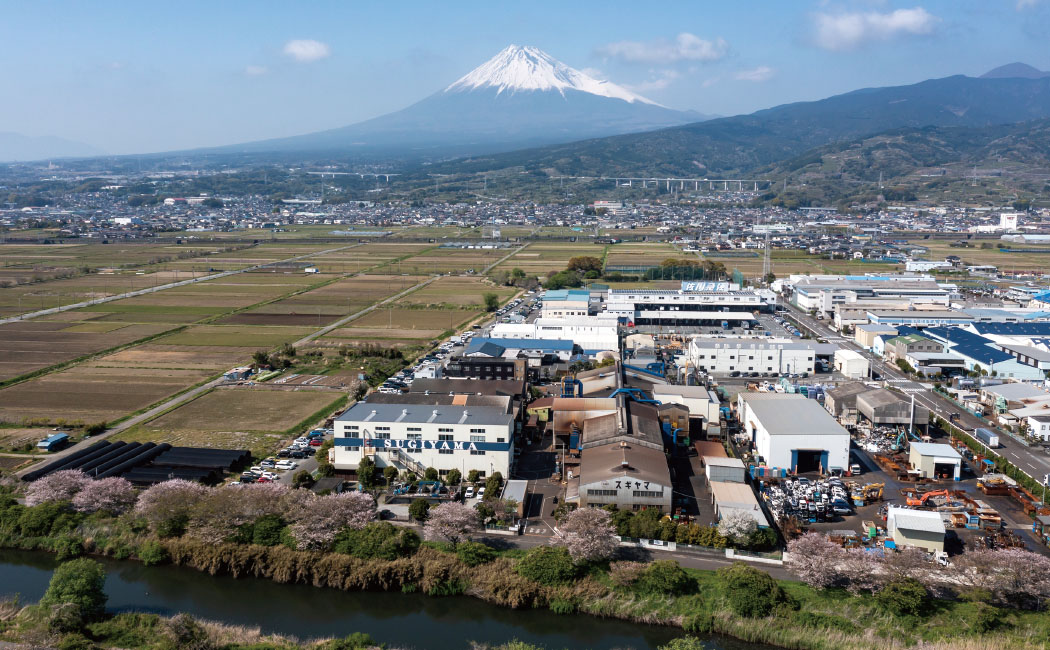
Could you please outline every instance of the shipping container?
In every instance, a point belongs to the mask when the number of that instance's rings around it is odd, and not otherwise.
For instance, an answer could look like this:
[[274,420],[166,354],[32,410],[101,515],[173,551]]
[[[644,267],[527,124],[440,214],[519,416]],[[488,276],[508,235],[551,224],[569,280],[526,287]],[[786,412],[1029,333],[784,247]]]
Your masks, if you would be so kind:
[[986,428],[975,428],[974,437],[989,448],[994,449],[999,447],[999,439],[998,434]]

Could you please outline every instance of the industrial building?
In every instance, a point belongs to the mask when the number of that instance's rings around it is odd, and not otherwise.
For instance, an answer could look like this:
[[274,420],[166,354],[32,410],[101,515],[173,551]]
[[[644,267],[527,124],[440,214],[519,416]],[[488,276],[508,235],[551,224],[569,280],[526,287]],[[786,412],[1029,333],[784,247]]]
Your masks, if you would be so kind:
[[835,351],[834,356],[834,369],[841,374],[850,379],[860,379],[869,376],[869,363],[867,358],[855,351],[847,349],[840,349]]
[[541,318],[558,318],[583,317],[590,315],[590,291],[586,289],[570,289],[568,290],[549,290],[542,295]]
[[945,527],[940,512],[916,510],[890,506],[887,515],[887,534],[894,542],[897,547],[914,547],[923,549],[930,552],[943,552],[944,548]]
[[940,443],[930,443],[912,442],[909,452],[909,462],[913,469],[917,470],[922,478],[951,478],[956,481],[961,480],[962,457],[952,446]]
[[637,510],[655,508],[662,512],[670,512],[672,507],[672,488],[669,469],[663,451],[623,440],[617,443],[588,447],[582,450],[579,470],[578,501],[581,507],[600,507],[613,504],[622,509]]
[[906,397],[884,388],[876,388],[861,393],[856,396],[857,413],[876,426],[886,426],[902,428],[919,427],[926,431],[929,421],[929,410],[925,407]]
[[755,319],[756,312],[771,312],[775,297],[770,293],[745,290],[696,291],[686,290],[612,289],[607,295],[606,312],[635,327],[656,327],[668,329],[680,329],[707,326],[717,327],[724,322],[731,326],[750,325]]
[[790,301],[801,309],[832,313],[837,305],[864,299],[902,299],[914,304],[933,304],[947,307],[955,289],[954,285],[940,285],[929,275],[868,274],[860,276],[822,275],[794,275],[774,282],[774,288],[790,294]]
[[752,517],[760,528],[769,528],[769,523],[751,487],[745,483],[737,482],[711,481],[710,488],[716,516],[720,519],[734,511],[744,513]]
[[539,339],[569,341],[574,343],[585,354],[593,356],[603,351],[619,352],[618,321],[615,316],[603,314],[595,316],[577,316],[554,318],[538,318],[532,323],[497,323],[491,328],[490,337],[494,339]]
[[819,471],[826,473],[835,468],[845,470],[849,465],[850,434],[816,401],[797,394],[743,392],[738,395],[737,409],[738,417],[744,432],[750,439],[757,453],[768,466],[781,468],[800,473]]
[[691,338],[687,353],[688,362],[697,369],[712,374],[725,374],[734,372],[785,373],[814,373],[817,354],[813,344],[781,339],[737,339],[704,337]]
[[337,472],[355,472],[362,458],[370,457],[379,468],[393,466],[401,470],[420,473],[428,467],[434,467],[442,477],[454,468],[464,474],[475,469],[484,477],[496,472],[508,477],[513,449],[514,417],[501,408],[461,405],[455,401],[452,405],[387,404],[359,402],[336,418],[332,462]]
[[[707,388],[700,386],[668,385],[653,385],[653,398],[665,404],[679,404],[688,408],[691,425],[690,430],[695,431],[699,428],[710,434],[710,424],[718,425],[720,402]],[[693,422],[698,420],[697,425],[693,427]]]

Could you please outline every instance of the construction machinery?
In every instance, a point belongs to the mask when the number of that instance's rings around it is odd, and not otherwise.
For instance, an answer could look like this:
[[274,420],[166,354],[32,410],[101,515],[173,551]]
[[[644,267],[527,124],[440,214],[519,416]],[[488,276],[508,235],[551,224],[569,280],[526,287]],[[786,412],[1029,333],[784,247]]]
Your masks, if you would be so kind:
[[855,506],[859,507],[882,500],[885,483],[870,483],[856,490],[851,490],[851,495]]
[[943,490],[938,490],[927,492],[919,496],[906,496],[906,504],[909,506],[925,506],[928,499],[935,497],[942,496],[946,497],[951,496],[951,492],[945,489]]
[[902,428],[894,441],[891,445],[891,450],[895,452],[904,450],[909,439],[913,440],[917,442],[923,442],[922,438],[907,428]]

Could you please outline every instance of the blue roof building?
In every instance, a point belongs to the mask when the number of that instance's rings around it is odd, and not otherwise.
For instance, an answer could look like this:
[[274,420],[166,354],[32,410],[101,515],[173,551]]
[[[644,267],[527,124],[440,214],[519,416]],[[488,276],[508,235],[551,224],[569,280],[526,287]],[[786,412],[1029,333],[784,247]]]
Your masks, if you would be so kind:
[[[1012,355],[996,347],[994,341],[960,327],[930,327],[923,330],[923,335],[943,342],[948,352],[960,357],[964,360],[967,370],[972,371],[978,367],[990,373],[994,372],[1000,377],[1032,381],[1042,381],[1045,377],[1044,372],[1036,367],[1023,364]],[[981,323],[972,325],[983,325],[992,323]],[[1002,322],[1000,325],[1011,325]]]

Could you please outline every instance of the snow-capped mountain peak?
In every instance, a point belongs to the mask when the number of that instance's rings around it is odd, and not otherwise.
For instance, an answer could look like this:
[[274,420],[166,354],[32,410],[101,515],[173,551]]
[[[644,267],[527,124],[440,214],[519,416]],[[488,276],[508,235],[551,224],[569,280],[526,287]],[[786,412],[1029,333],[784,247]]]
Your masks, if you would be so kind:
[[446,88],[445,93],[469,91],[481,88],[497,88],[497,93],[527,91],[558,91],[563,97],[566,90],[573,90],[609,98],[618,99],[631,103],[636,102],[660,106],[654,102],[611,82],[596,79],[557,60],[536,47],[511,45]]

